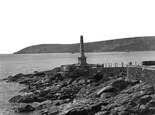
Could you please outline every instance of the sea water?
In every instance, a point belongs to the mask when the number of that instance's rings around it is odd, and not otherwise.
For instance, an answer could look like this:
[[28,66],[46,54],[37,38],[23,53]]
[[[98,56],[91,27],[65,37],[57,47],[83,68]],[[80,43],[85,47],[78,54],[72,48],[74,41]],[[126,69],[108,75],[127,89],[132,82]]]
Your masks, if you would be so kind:
[[[33,71],[39,71],[50,70],[56,67],[58,67],[62,65],[77,63],[78,59],[76,58],[80,56],[79,53],[73,53],[75,54],[69,53],[52,53],[50,54],[6,54],[0,55],[0,79],[5,78],[9,76],[18,74],[19,73],[33,73]],[[87,58],[87,62],[91,64],[95,64],[112,63],[114,67],[115,62],[116,64],[117,62],[120,66],[122,62],[123,62],[125,66],[128,62],[132,62],[134,64],[140,65],[142,61],[153,60],[155,60],[155,51],[145,51],[141,52],[116,52],[88,53],[85,54]],[[17,95],[17,93],[20,89],[24,88],[24,86],[16,83],[6,83],[1,81],[0,84],[0,115],[38,115],[38,113],[31,113],[21,114],[13,113],[9,111],[15,105],[8,102],[9,99],[15,95]]]

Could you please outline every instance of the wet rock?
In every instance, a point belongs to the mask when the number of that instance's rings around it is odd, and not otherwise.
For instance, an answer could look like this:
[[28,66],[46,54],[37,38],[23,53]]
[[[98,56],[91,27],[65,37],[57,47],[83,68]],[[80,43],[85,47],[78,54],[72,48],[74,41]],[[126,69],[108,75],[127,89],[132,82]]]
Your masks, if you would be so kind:
[[25,95],[23,96],[19,95],[14,97],[9,100],[10,102],[19,103],[28,103],[37,102],[41,102],[47,100],[45,98],[41,97],[38,96],[33,94],[28,94],[30,95]]
[[52,102],[49,100],[45,101],[42,102],[38,103],[37,102],[36,109],[41,110],[41,109],[45,109],[52,105]]
[[[26,103],[30,103],[34,104],[34,102],[39,103],[36,108],[40,110],[45,109],[43,110],[47,110],[41,114],[48,114],[53,115],[51,114],[68,115],[136,115],[140,115],[148,113],[151,114],[155,114],[155,93],[154,88],[152,85],[141,83],[137,80],[126,80],[125,78],[126,74],[126,70],[117,70],[117,72],[110,73],[110,72],[107,68],[108,74],[101,69],[99,70],[95,69],[85,70],[80,69],[82,70],[77,70],[73,72],[69,72],[63,73],[58,70],[52,71],[36,72],[32,74],[21,74],[14,76],[10,77],[10,80],[32,86],[29,89],[28,87],[21,91],[21,94],[10,99],[10,102]],[[31,106],[26,107],[22,106],[22,108],[26,108],[27,111],[31,110]],[[25,110],[20,108],[19,111],[23,111]]]
[[18,95],[13,97],[8,101],[14,103],[18,103],[19,101],[22,97],[21,95]]
[[9,82],[18,82],[19,79],[23,79],[25,77],[24,74],[20,73],[21,74],[18,74],[14,76],[9,76],[8,79]]
[[145,114],[149,113],[149,109],[146,105],[142,104],[144,105],[140,105],[139,112],[139,113],[144,114]]
[[103,76],[101,72],[96,72],[98,73],[95,73],[91,76],[93,76],[93,79],[97,80],[95,81],[100,81],[98,80],[102,79]]
[[141,94],[149,95],[154,94],[154,87],[152,85],[144,84],[139,84],[135,85],[126,89],[121,92],[122,93],[129,93],[127,94],[138,92]]
[[124,114],[128,115],[125,113],[128,113],[128,108],[122,105],[120,105],[120,106],[112,108],[111,110],[111,114],[114,115],[120,114],[118,115],[122,114],[123,115]]
[[43,110],[42,112],[41,110],[41,115],[48,115],[49,114],[47,110]]
[[151,100],[152,98],[152,97],[148,95],[144,95],[146,96],[141,97],[138,102],[140,104],[145,104]]
[[155,107],[155,100],[150,100],[146,105],[146,106],[151,107]]
[[41,72],[35,71],[33,75],[36,76],[41,76],[44,75],[42,76],[46,75],[45,72]]
[[149,111],[148,109],[149,113],[150,114],[154,115],[155,113],[155,107],[149,107]]
[[122,115],[130,115],[130,112],[126,110],[127,111],[121,111],[117,114]]
[[60,114],[61,115],[93,115],[99,111],[101,111],[101,105],[103,105],[106,103],[104,102],[99,100],[93,99],[95,100],[91,99],[83,99],[79,100],[74,100],[73,103],[70,103],[65,106]]
[[108,111],[100,111],[102,112],[98,112],[94,115],[109,115],[111,113]]
[[115,80],[114,80],[111,85],[112,85],[112,88],[113,86],[116,90],[117,91],[119,92],[123,90],[128,86],[128,82],[125,81],[124,78],[119,78]]
[[105,99],[105,98],[109,98],[115,96],[115,94],[113,93],[102,93],[100,96],[100,98]]
[[113,92],[114,93],[115,92],[115,88],[109,85],[109,86],[104,87],[100,89],[97,93],[98,97],[99,96],[104,92]]
[[57,100],[53,101],[53,103],[52,104],[56,106],[61,105],[65,103],[68,103],[72,101],[70,99],[66,99],[64,100]]
[[130,86],[133,86],[141,82],[138,80],[129,80],[131,81],[126,81],[130,84],[132,85]]
[[15,109],[15,112],[21,113],[24,112],[28,112],[36,110],[35,109],[33,106],[29,105],[24,105],[26,106],[19,107]]

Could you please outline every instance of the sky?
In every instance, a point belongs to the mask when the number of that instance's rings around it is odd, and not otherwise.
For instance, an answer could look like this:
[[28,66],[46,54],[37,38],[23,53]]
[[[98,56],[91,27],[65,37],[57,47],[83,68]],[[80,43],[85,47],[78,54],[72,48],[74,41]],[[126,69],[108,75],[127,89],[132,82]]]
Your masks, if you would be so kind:
[[121,38],[140,36],[155,36],[155,6],[154,8],[155,2],[154,0],[0,0],[0,53],[6,54],[15,52],[32,45],[43,44],[53,44],[57,43],[66,44],[75,43],[79,43],[81,34],[84,38],[84,42],[100,41]]

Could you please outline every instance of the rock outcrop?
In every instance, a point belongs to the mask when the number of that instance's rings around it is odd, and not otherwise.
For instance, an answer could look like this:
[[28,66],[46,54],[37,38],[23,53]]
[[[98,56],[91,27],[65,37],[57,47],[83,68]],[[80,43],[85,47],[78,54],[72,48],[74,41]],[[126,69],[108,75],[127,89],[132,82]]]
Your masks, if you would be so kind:
[[100,69],[92,69],[79,71],[79,70],[72,72],[68,72],[66,73],[58,71],[61,69],[59,68],[55,69],[50,71],[36,72],[32,74],[20,74],[13,76],[11,76],[4,80],[8,82],[17,82],[26,85],[26,88],[20,91],[18,95],[8,100],[12,103],[24,103],[27,105],[16,108],[16,112],[25,112],[37,110],[41,110],[40,111],[42,115],[54,115],[52,114],[59,115],[147,115],[151,115],[155,114],[155,91],[153,86],[148,84],[142,83],[136,80],[126,80],[126,68],[122,68],[118,71],[112,72],[107,74],[104,70]]

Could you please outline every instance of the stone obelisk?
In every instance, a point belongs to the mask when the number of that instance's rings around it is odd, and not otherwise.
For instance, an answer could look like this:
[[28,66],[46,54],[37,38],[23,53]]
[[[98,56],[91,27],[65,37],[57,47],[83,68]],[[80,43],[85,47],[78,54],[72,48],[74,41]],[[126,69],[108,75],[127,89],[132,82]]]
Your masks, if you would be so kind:
[[87,64],[86,59],[87,58],[84,54],[84,49],[83,36],[81,34],[80,39],[80,56],[82,57],[78,57],[78,64],[82,65],[86,65]]

